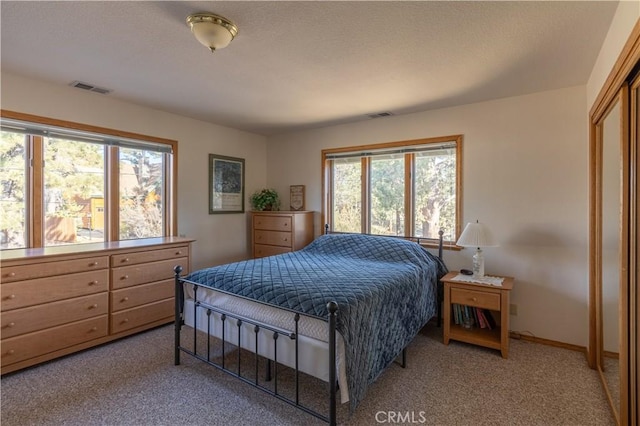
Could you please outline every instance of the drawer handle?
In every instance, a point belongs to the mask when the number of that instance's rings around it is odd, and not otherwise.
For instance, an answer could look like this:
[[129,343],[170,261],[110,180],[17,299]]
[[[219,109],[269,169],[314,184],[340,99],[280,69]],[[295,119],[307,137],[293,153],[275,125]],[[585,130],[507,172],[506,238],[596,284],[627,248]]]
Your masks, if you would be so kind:
[[181,251],[177,251],[176,254],[176,255],[180,255],[183,253]]
[[92,332],[97,331],[97,326],[96,328],[95,326],[91,328],[90,331]]
[[124,263],[129,262],[129,258],[125,258],[121,261]]
[[10,328],[15,326],[15,323],[14,322],[10,322],[6,327]]
[[96,261],[94,262],[92,262],[88,265],[91,266],[97,266],[100,264]]
[[9,355],[13,355],[15,352],[15,350],[11,349],[7,351],[8,356]]
[[12,294],[8,296],[7,299],[15,299],[16,297],[16,295],[14,294]]
[[285,228],[287,226],[289,225],[286,223],[284,223]]
[[89,283],[90,286],[95,285],[99,284],[98,283],[98,282],[99,281],[95,280],[90,282]]
[[127,323],[130,321],[128,320],[130,319],[126,318],[122,320],[122,323]]
[[126,280],[130,277],[127,275],[125,275],[121,277],[121,280]]
[[284,238],[283,241],[286,241],[284,242],[288,241],[288,238]]
[[14,272],[12,272],[6,275],[9,277],[15,277],[16,275],[16,273]]
[[469,299],[472,300],[474,302],[478,301],[477,300],[477,298],[476,297],[473,297]]
[[96,309],[98,306],[98,304],[94,304],[89,307],[91,309]]
[[129,300],[129,298],[128,297],[124,297],[122,300],[122,302],[125,302]]

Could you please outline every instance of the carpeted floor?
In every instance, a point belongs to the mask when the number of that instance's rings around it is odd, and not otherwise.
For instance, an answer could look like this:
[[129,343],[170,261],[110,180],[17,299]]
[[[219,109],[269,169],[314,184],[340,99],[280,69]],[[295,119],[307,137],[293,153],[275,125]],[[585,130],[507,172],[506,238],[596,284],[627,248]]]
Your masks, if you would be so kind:
[[[172,326],[166,326],[1,378],[1,426],[27,425],[323,425],[321,421],[184,354],[182,365],[173,366]],[[583,353],[511,339],[509,359],[503,360],[497,351],[454,342],[447,346],[442,344],[441,329],[429,324],[408,347],[408,368],[392,365],[369,390],[364,400],[351,416],[345,406],[339,408],[339,423],[346,425],[406,424],[450,425],[612,425],[613,421],[596,371],[588,369]],[[317,392],[317,382],[303,380],[303,384]]]

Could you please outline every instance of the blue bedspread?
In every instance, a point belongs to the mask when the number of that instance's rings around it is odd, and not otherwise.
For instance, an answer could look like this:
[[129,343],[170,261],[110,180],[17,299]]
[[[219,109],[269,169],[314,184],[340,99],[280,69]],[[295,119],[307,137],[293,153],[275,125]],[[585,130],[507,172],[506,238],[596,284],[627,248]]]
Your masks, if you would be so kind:
[[187,276],[187,280],[278,306],[326,319],[328,314],[327,303],[335,300],[338,304],[337,329],[345,339],[346,365],[351,406],[354,409],[364,396],[366,389],[399,354],[436,312],[437,295],[436,282],[446,271],[446,267],[440,260],[415,243],[400,239],[357,234],[330,234],[319,237],[305,248],[296,252],[228,264],[196,271]]

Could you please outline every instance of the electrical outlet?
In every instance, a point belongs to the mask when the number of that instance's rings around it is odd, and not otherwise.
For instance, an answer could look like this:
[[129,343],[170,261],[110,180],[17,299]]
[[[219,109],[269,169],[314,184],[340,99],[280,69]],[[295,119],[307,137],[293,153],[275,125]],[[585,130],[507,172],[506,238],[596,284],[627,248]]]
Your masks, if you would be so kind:
[[518,312],[518,305],[516,304],[510,304],[510,315],[517,316]]

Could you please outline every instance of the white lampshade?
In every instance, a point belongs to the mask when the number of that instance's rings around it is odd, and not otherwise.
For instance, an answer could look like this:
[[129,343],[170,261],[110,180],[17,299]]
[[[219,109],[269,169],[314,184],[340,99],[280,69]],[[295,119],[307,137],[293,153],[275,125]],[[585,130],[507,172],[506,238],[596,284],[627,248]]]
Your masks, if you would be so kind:
[[478,222],[467,224],[456,244],[463,247],[476,247],[476,251],[473,257],[473,276],[477,279],[481,279],[485,276],[484,256],[480,247],[485,247],[496,246],[487,228],[482,224]]
[[187,23],[195,37],[200,43],[209,48],[212,52],[226,47],[233,39],[237,35],[238,31],[237,26],[227,19],[218,15],[206,13],[200,13],[187,16]]
[[489,231],[483,224],[477,222],[475,223],[468,223],[459,238],[456,244],[463,247],[488,247],[497,246],[497,245],[492,238]]

